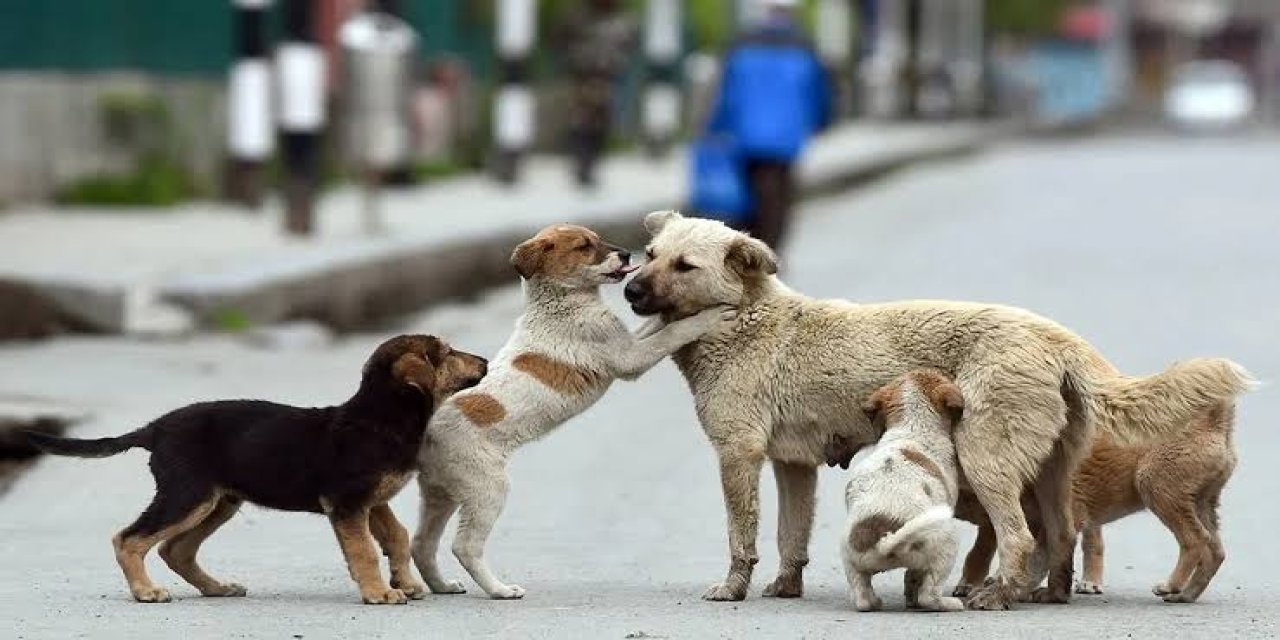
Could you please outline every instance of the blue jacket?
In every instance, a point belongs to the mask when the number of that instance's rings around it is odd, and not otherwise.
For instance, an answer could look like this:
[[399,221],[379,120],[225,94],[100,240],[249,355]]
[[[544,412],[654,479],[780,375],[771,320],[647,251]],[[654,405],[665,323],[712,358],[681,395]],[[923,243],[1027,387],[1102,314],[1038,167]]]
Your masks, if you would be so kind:
[[725,57],[719,94],[707,129],[710,134],[727,134],[734,139],[742,155],[747,158],[793,161],[811,136],[828,125],[831,117],[831,92],[826,72],[813,50],[790,21],[767,24],[734,45]]

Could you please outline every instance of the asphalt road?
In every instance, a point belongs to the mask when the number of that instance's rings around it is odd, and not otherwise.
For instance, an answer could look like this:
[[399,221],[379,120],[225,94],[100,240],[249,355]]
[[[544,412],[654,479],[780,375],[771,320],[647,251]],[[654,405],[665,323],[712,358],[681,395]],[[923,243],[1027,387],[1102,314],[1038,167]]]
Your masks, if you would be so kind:
[[[1025,605],[1008,613],[903,614],[898,574],[876,581],[890,612],[859,615],[850,607],[835,544],[843,513],[841,472],[824,471],[805,599],[780,601],[757,596],[776,564],[772,481],[764,477],[761,564],[748,601],[710,604],[697,596],[726,569],[724,519],[712,453],[695,422],[689,394],[668,362],[637,383],[619,383],[597,407],[518,455],[511,469],[513,492],[490,546],[491,562],[503,578],[530,589],[524,601],[489,601],[471,584],[467,595],[430,597],[403,607],[359,606],[331,532],[320,518],[247,509],[207,544],[201,558],[212,574],[248,585],[248,599],[202,599],[152,556],[152,575],[175,593],[173,604],[142,605],[131,602],[110,550],[109,537],[147,504],[152,486],[141,451],[103,460],[44,460],[0,501],[0,619],[9,623],[0,635],[19,638],[118,637],[537,637],[568,638],[918,637],[927,634],[1021,637],[1265,637],[1279,634],[1274,603],[1280,557],[1275,551],[1280,446],[1280,394],[1273,385],[1243,399],[1238,421],[1241,464],[1223,499],[1227,562],[1199,604],[1166,605],[1148,591],[1171,567],[1177,550],[1172,537],[1151,515],[1138,515],[1107,528],[1106,596],[1077,598],[1070,606]],[[1176,140],[1161,138],[1095,138],[1018,143],[978,156],[911,169],[861,192],[807,203],[785,258],[783,276],[802,292],[869,300],[923,297],[987,300],[1029,307],[1075,328],[1129,373],[1150,373],[1183,356],[1221,355],[1239,359],[1265,380],[1280,373],[1278,278],[1280,274],[1280,140]],[[70,339],[0,350],[0,390],[70,399],[96,413],[77,433],[93,436],[122,432],[186,401],[224,397],[263,397],[301,404],[328,404],[350,393],[366,352],[385,334],[348,338],[332,348],[281,352],[252,348],[231,337],[207,336],[179,344],[150,344],[111,339]],[[472,305],[448,307],[405,322],[401,328],[441,333],[463,348],[490,353],[502,342],[521,306],[517,290],[503,290]],[[416,523],[416,489],[410,487],[393,504],[406,523]],[[447,573],[466,578],[450,557]]]

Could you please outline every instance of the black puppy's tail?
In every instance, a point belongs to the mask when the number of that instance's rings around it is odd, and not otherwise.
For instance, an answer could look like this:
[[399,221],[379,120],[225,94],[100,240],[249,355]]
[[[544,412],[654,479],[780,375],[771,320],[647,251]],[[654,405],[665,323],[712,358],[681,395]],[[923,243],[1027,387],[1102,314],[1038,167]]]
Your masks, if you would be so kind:
[[117,454],[136,447],[151,449],[152,433],[148,426],[121,436],[96,439],[85,439],[67,438],[34,431],[25,432],[28,442],[39,450],[49,454],[87,458],[105,457]]

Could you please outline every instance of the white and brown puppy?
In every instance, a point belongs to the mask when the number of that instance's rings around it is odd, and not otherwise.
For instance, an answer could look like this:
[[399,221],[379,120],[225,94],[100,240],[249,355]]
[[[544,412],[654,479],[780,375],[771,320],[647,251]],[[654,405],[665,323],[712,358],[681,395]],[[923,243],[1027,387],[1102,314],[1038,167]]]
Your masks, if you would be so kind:
[[650,322],[634,336],[602,301],[599,286],[619,282],[632,270],[627,251],[605,244],[595,232],[579,226],[550,226],[516,248],[510,260],[524,280],[526,311],[518,320],[513,334],[489,364],[488,373],[481,383],[441,404],[429,423],[420,458],[421,517],[413,545],[413,559],[432,593],[464,593],[461,583],[443,579],[437,561],[437,550],[448,519],[460,508],[461,516],[452,549],[457,559],[486,593],[497,599],[521,598],[524,588],[497,579],[484,560],[485,543],[503,508],[508,489],[507,462],[517,448],[543,436],[598,401],[615,379],[635,379],[674,351],[720,323],[725,312],[717,307],[668,323]]
[[963,393],[967,409],[954,434],[963,490],[975,494],[992,518],[1000,560],[998,578],[978,589],[968,603],[972,609],[1005,609],[1029,587],[1028,559],[1034,545],[1019,501],[1025,487],[1032,491],[1041,512],[1050,558],[1049,588],[1036,596],[1044,602],[1066,602],[1071,592],[1074,537],[1069,510],[1072,472],[1098,432],[1122,441],[1158,441],[1210,406],[1230,401],[1249,387],[1250,378],[1242,367],[1224,358],[1193,358],[1147,378],[1124,376],[1084,339],[1051,320],[1021,309],[991,304],[924,300],[870,303],[815,299],[794,291],[776,277],[776,256],[762,242],[714,221],[688,218],[667,210],[648,215],[649,259],[626,287],[627,300],[639,315],[678,318],[726,304],[739,312],[736,321],[710,331],[672,356],[691,387],[702,428],[717,452],[722,490],[728,512],[730,564],[725,581],[712,586],[703,597],[713,600],[743,600],[758,558],[759,476],[764,461],[771,461],[778,486],[780,570],[764,595],[800,597],[812,522],[816,474],[830,436],[839,432],[857,445],[873,443],[879,435],[861,412],[859,400],[897,376],[915,368],[932,367],[950,374]]
[[843,564],[857,611],[877,611],[883,604],[872,588],[872,575],[898,568],[906,568],[905,591],[907,605],[935,611],[960,611],[965,607],[959,598],[941,596],[941,586],[951,570],[959,547],[951,523],[958,492],[956,455],[951,433],[965,406],[959,389],[941,371],[919,368],[899,377],[874,392],[862,407],[872,423],[885,429],[876,448],[854,466],[845,492],[849,516],[841,546]]

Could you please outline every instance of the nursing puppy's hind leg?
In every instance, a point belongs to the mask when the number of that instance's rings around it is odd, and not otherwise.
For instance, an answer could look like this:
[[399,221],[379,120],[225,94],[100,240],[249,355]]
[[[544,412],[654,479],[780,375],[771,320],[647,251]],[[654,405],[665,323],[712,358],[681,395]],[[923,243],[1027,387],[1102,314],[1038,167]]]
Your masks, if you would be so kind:
[[932,548],[927,566],[919,571],[919,583],[913,599],[909,593],[907,599],[909,603],[914,599],[920,608],[932,611],[945,612],[962,611],[965,607],[963,601],[956,597],[941,596],[942,584],[952,569],[958,549],[958,544],[953,533],[949,531],[944,533],[932,533],[928,543]]

